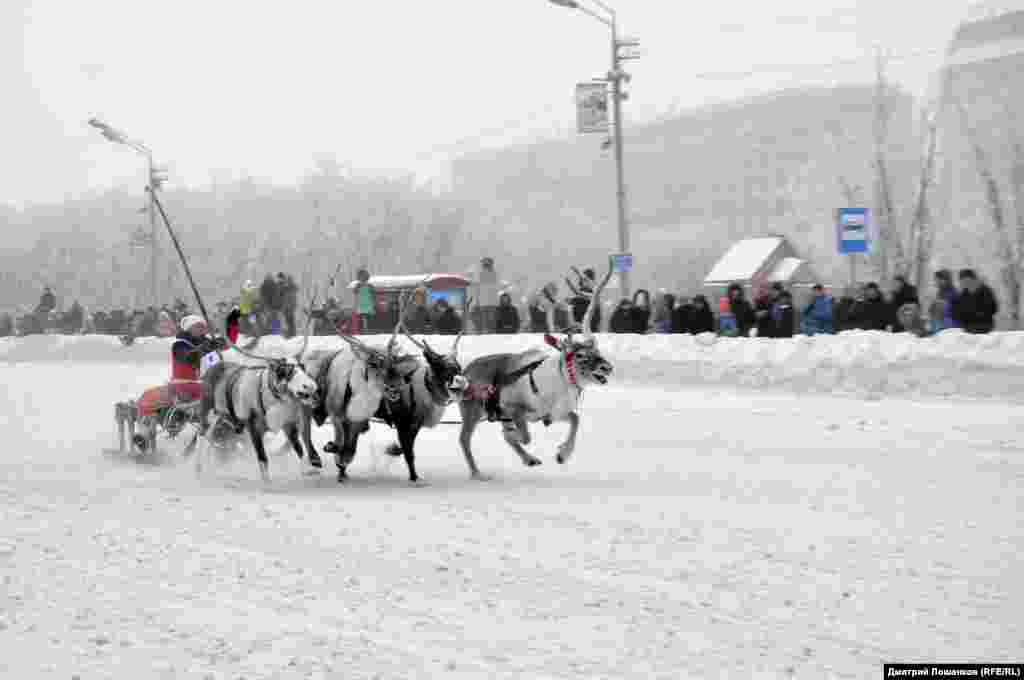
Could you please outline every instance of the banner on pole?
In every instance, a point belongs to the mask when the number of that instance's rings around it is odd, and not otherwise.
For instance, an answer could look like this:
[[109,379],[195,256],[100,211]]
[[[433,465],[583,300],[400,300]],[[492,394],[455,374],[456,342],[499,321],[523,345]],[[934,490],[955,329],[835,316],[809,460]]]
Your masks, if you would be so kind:
[[589,133],[607,133],[609,129],[608,98],[607,86],[604,82],[577,83],[576,90],[577,124],[578,132],[582,134]]
[[870,232],[870,210],[865,208],[845,208],[837,210],[836,227],[838,254],[865,253],[869,251],[871,239]]

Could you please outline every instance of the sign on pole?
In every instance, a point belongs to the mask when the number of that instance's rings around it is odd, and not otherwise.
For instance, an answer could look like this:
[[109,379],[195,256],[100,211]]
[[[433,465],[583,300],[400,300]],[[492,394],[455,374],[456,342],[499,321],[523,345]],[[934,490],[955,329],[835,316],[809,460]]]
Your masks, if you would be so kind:
[[855,253],[865,253],[869,251],[870,245],[870,210],[865,208],[845,208],[837,210],[837,218],[836,229],[838,253],[844,255]]
[[631,272],[633,265],[633,256],[629,252],[624,254],[613,254],[612,256],[614,273],[627,273]]
[[577,124],[579,133],[607,133],[609,129],[608,100],[607,86],[604,82],[577,83],[576,90]]

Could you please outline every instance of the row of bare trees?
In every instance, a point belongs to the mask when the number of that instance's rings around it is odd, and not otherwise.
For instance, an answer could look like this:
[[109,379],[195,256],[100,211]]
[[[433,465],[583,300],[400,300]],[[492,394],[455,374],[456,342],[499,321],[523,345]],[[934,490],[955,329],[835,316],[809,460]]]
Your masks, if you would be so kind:
[[[938,184],[940,138],[962,134],[970,151],[970,158],[959,157],[952,150],[940,161],[949,164],[972,163],[984,204],[988,227],[980,235],[969,228],[956,230],[956,240],[981,241],[983,251],[998,263],[1000,281],[1007,297],[1005,304],[1012,328],[1019,329],[1024,278],[1024,151],[1016,115],[1004,99],[1000,108],[985,107],[975,112],[953,85],[948,73],[942,98],[921,106],[917,143],[920,153],[912,199],[903,215],[899,212],[900,183],[891,171],[888,155],[890,112],[884,58],[880,55],[877,61],[877,81],[873,149],[874,213],[878,231],[878,245],[871,257],[872,272],[883,281],[901,274],[923,291],[927,287],[936,245],[937,219],[960,219],[957,214],[939,215],[933,206],[933,194]],[[840,175],[838,182],[841,195],[848,205],[862,205],[862,188]],[[971,192],[971,186],[947,186],[949,192]],[[999,92],[991,92],[988,101],[999,101]],[[957,147],[948,138],[944,143],[950,150]],[[967,244],[944,244],[951,250]],[[997,110],[999,120],[992,120],[992,110]],[[987,136],[978,129],[984,126]]]
[[[163,200],[182,242],[201,291],[217,299],[237,295],[244,280],[279,271],[290,272],[304,287],[323,286],[334,272],[339,291],[364,265],[372,271],[415,272],[436,270],[451,258],[468,216],[457,201],[434,195],[409,179],[362,176],[325,157],[298,186],[274,186],[246,179],[209,187],[168,191]],[[65,203],[58,212],[49,206],[27,207],[18,214],[4,215],[0,227],[19,233],[30,229],[38,235],[33,248],[1,250],[0,308],[12,311],[34,305],[44,285],[53,285],[65,307],[77,298],[89,308],[144,307],[150,304],[148,248],[134,248],[129,242],[144,216],[136,211],[142,199],[117,191]],[[160,230],[159,284],[162,304],[192,298],[166,235]]]

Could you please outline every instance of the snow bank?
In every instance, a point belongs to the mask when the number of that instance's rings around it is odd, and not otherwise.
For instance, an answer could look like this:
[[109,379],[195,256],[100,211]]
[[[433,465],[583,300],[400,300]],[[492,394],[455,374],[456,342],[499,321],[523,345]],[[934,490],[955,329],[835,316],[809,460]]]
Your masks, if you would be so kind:
[[[798,337],[780,340],[673,335],[599,335],[600,344],[616,367],[617,379],[624,382],[699,386],[706,385],[785,389],[800,392],[833,393],[875,398],[886,396],[987,398],[1024,402],[1024,332],[969,335],[953,329],[927,339],[877,332],[850,332],[835,336]],[[0,339],[0,362],[114,362],[120,364],[169,362],[170,338],[142,338],[126,348],[113,336],[41,336]],[[465,336],[459,352],[464,362],[487,353],[517,351],[542,344],[538,335],[524,334],[507,336]],[[298,350],[302,340],[272,337],[263,339],[256,351],[271,354]],[[342,340],[332,337],[312,337],[310,348],[341,347]],[[449,349],[452,337],[428,337],[428,342],[440,351]],[[382,345],[389,337],[385,335],[365,338],[372,344]]]

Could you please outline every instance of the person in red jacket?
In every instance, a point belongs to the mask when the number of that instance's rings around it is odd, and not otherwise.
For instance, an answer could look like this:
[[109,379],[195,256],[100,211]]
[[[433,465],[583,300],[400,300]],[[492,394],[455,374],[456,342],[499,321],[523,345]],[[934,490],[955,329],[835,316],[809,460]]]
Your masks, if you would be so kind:
[[162,410],[173,404],[175,400],[186,401],[199,400],[202,395],[199,366],[202,357],[209,353],[224,349],[226,345],[223,339],[208,336],[208,328],[204,319],[191,314],[181,320],[181,330],[176,337],[171,349],[171,379],[167,385],[147,389],[137,402],[139,418],[144,418],[159,415]]

